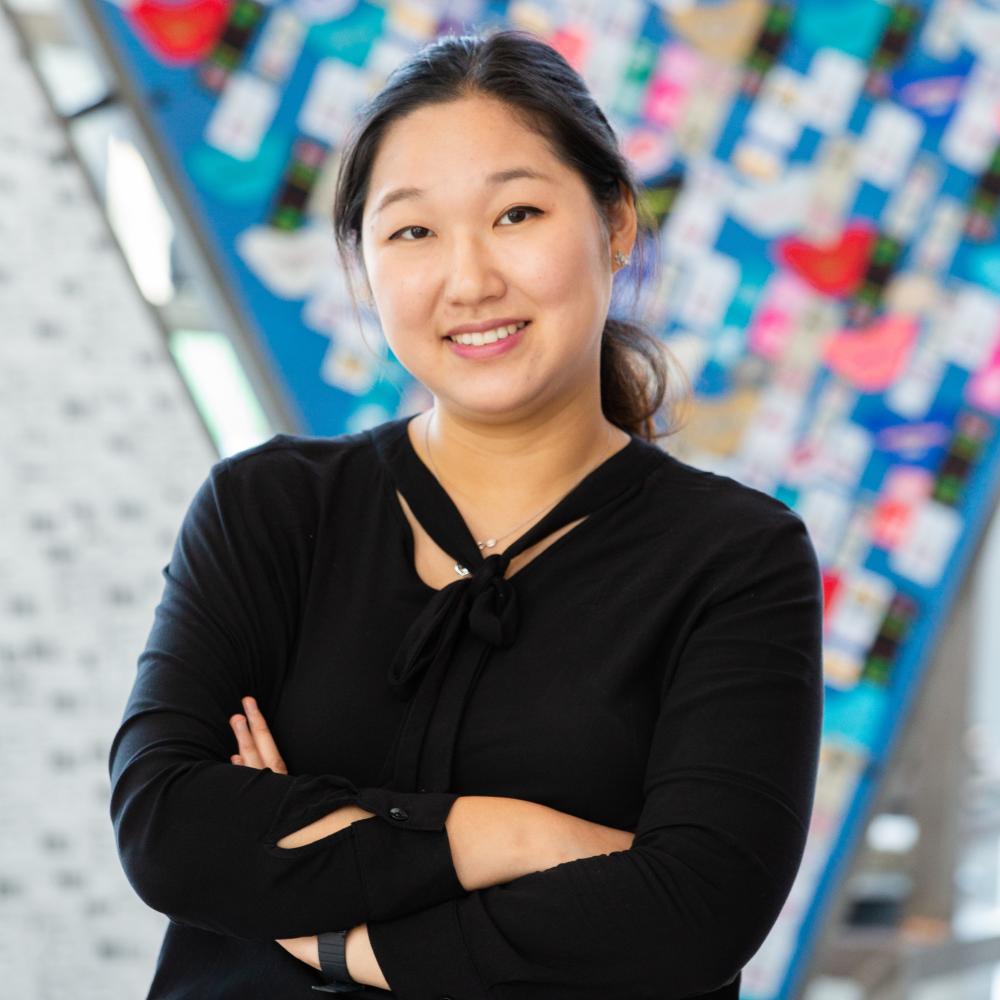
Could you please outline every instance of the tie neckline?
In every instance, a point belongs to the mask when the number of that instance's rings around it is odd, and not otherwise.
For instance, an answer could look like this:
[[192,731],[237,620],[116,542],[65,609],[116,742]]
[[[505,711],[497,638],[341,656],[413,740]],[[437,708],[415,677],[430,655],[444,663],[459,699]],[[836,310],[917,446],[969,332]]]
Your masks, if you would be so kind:
[[[408,629],[386,673],[389,686],[399,699],[411,701],[383,765],[380,781],[400,790],[443,790],[449,788],[455,736],[462,717],[464,703],[493,650],[511,646],[517,639],[519,616],[518,574],[507,580],[505,572],[513,557],[568,523],[618,503],[641,489],[648,473],[664,462],[664,450],[631,433],[629,442],[585,475],[544,517],[502,552],[484,556],[449,493],[415,451],[407,430],[415,414],[378,425],[368,432],[392,484],[402,494],[419,523],[441,549],[469,568],[470,573],[433,592]],[[555,547],[550,547],[534,558],[544,560]]]
[[648,470],[655,459],[663,457],[662,449],[630,433],[629,441],[588,473],[540,520],[499,553],[484,555],[449,493],[416,451],[407,431],[408,425],[419,413],[381,424],[371,431],[380,456],[397,488],[406,500],[417,521],[438,546],[473,573],[489,559],[506,562],[568,523],[591,513],[625,492],[643,472]]

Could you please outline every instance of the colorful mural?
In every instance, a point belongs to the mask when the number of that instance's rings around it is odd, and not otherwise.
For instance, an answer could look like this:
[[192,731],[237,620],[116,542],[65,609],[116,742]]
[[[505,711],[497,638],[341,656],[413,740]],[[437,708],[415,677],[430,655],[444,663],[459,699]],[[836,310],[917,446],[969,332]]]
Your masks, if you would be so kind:
[[681,358],[696,392],[685,430],[667,446],[686,460],[768,491],[801,512],[824,565],[827,702],[821,770],[809,843],[798,880],[772,933],[743,973],[743,996],[757,1000],[789,997],[804,970],[834,883],[857,839],[870,799],[996,493],[1000,404],[1000,5],[984,0],[885,3],[881,0],[553,2],[259,0],[88,0],[142,95],[164,158],[281,385],[300,410],[303,432],[329,436],[397,416],[413,389],[409,376],[385,350],[374,317],[364,314],[360,335],[335,256],[328,218],[338,151],[356,110],[406,55],[440,33],[500,23],[528,29],[551,43],[581,72],[614,125],[645,189],[645,205],[656,221],[656,269],[643,293],[643,318]]

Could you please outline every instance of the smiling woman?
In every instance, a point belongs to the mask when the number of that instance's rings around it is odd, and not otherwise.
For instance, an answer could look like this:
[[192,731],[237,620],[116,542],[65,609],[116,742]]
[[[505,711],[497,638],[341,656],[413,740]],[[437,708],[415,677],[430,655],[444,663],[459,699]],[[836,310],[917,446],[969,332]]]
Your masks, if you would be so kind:
[[[488,421],[530,427],[533,435],[556,412],[576,418],[583,438],[602,439],[608,423],[651,439],[674,431],[675,406],[662,429],[655,422],[664,409],[670,351],[638,325],[608,316],[614,274],[635,257],[634,273],[642,274],[646,247],[657,242],[638,213],[638,186],[608,122],[578,76],[550,46],[526,32],[494,31],[483,36],[444,37],[398,68],[364,110],[341,161],[334,216],[338,250],[352,286],[360,279],[396,358],[433,393],[440,410],[442,453],[460,423]],[[530,324],[500,348],[498,328],[520,322]],[[452,338],[462,331],[485,334],[460,349]],[[448,464],[462,466],[457,449]]]
[[[489,414],[509,425],[552,426],[551,415],[570,411],[594,441],[606,439],[606,420],[600,406],[601,345],[611,296],[613,269],[607,266],[616,246],[627,252],[635,241],[637,217],[629,196],[602,212],[581,173],[561,160],[540,133],[525,126],[503,101],[487,96],[469,96],[419,107],[388,128],[370,168],[369,189],[380,208],[362,216],[360,245],[364,272],[388,342],[396,357],[439,401],[444,440],[448,421],[480,421]],[[531,321],[519,335],[507,336],[509,327]],[[419,177],[418,186],[398,187],[400,179]],[[456,456],[445,456],[449,466],[462,467]],[[473,334],[455,343],[451,338],[464,332]]]
[[676,460],[655,443],[666,387],[666,351],[639,326],[608,315],[616,275],[643,246],[635,183],[612,130],[579,76],[551,46],[523,32],[441,37],[398,68],[362,113],[341,156],[333,224],[348,275],[359,270],[395,356],[435,397],[431,409],[333,439],[284,434],[218,462],[192,501],[165,572],[165,590],[111,754],[112,812],[124,867],[141,897],[171,917],[148,1000],[185,996],[288,1000],[313,989],[416,1000],[736,999],[742,971],[784,906],[802,856],[817,770],[822,706],[822,585],[804,521],[775,497]]

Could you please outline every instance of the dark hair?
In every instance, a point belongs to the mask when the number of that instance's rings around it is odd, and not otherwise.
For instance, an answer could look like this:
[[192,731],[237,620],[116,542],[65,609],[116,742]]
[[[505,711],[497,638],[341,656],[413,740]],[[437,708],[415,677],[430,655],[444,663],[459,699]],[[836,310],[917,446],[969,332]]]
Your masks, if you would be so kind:
[[[612,211],[627,191],[636,204],[640,227],[630,263],[636,275],[643,274],[646,222],[636,179],[611,127],[580,76],[555,49],[531,33],[518,29],[489,29],[482,34],[442,35],[422,48],[391,72],[384,86],[361,111],[341,152],[333,212],[334,234],[352,296],[351,264],[362,263],[360,250],[362,218],[372,166],[383,137],[392,123],[423,106],[478,96],[494,98],[506,105],[527,127],[544,138],[558,159],[581,174],[607,232]],[[667,358],[671,356],[666,345],[634,322],[608,316],[602,336],[600,366],[601,405],[605,417],[616,426],[650,441],[675,432],[673,405],[667,427],[659,430],[655,420],[663,408],[667,385]]]

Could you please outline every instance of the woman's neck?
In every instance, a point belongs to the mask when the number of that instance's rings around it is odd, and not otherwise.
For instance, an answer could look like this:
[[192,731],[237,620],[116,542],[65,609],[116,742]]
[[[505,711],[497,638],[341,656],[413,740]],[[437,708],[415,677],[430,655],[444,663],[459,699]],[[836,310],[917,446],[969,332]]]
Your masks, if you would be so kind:
[[498,530],[512,519],[529,516],[537,509],[561,499],[584,476],[629,442],[629,435],[609,422],[602,414],[547,423],[541,427],[502,425],[471,425],[458,420],[437,406],[416,416],[408,426],[410,440],[422,461],[431,469],[464,514],[470,509],[489,531]]

